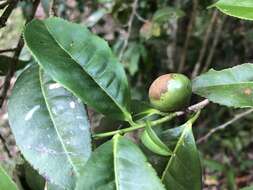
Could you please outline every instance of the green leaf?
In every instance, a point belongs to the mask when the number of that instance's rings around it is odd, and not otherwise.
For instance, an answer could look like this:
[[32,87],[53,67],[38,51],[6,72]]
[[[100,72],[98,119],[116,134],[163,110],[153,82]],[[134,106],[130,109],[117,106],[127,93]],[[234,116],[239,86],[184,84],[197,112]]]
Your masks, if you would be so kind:
[[161,184],[160,180],[154,170],[148,162],[146,158],[137,145],[121,136],[117,135],[113,137],[113,139],[100,146],[92,155],[86,166],[86,170],[80,178],[77,185],[77,190],[91,190],[93,189],[100,190],[98,189],[113,190],[165,190],[164,186]]
[[147,124],[147,126],[141,136],[141,140],[144,145],[150,150],[155,153],[163,156],[167,156],[172,155],[172,151],[163,143],[153,130],[151,126]]
[[92,107],[96,110],[108,116],[128,121],[131,120],[131,116],[129,112],[130,96],[127,79],[123,68],[114,55],[106,42],[97,36],[92,34],[88,29],[83,26],[65,21],[58,18],[50,18],[44,21],[34,20],[27,25],[24,32],[25,41],[33,55],[46,72],[56,81],[60,83],[72,92],[88,105]]
[[131,114],[132,114],[134,119],[137,120],[143,119],[156,114],[161,115],[161,112],[159,110],[155,109],[149,104],[146,102],[138,100],[132,100],[131,103]]
[[249,186],[251,187],[246,187],[239,189],[242,190],[253,190],[253,186]]
[[[172,156],[171,156],[165,169],[162,176],[162,181],[165,185],[167,189],[186,190],[192,189],[197,190],[202,190],[201,179],[201,167],[198,150],[197,150],[193,134],[192,133],[192,122],[187,122],[187,123],[179,127],[172,129],[167,130],[163,135],[167,137],[170,136],[172,141],[171,147],[175,145]],[[173,143],[177,140],[176,144]]]
[[40,69],[38,65],[33,65],[22,73],[15,84],[12,94],[8,103],[8,112],[10,125],[18,146],[26,159],[41,175],[51,182],[65,188],[74,189],[76,176],[80,174],[91,153],[90,132],[88,120],[86,112],[82,104],[70,93],[53,80]]
[[[2,55],[0,55],[0,76],[5,75],[7,74],[11,64],[13,64],[14,61],[16,61],[14,58]],[[30,61],[24,61],[18,60],[18,62],[16,70],[19,70],[24,68],[29,62]]]
[[123,57],[122,61],[124,64],[126,68],[129,72],[131,76],[135,75],[138,70],[139,66],[139,63],[141,55],[140,50],[142,45],[137,43],[130,43],[128,46],[128,48],[124,54]]
[[11,178],[5,171],[0,164],[0,189],[3,190],[18,190],[17,186],[16,185]]
[[106,9],[102,8],[103,9],[99,9],[93,13],[86,19],[84,24],[89,27],[93,27],[98,21],[99,23],[99,20],[103,18],[108,12]]
[[245,108],[253,106],[253,64],[241,64],[243,65],[236,66],[232,68],[226,69],[220,71],[216,71],[212,69],[208,72],[197,77],[193,82],[193,92],[203,97],[207,98],[212,102],[231,107],[240,108]]
[[62,188],[60,188],[60,187],[55,185],[51,183],[47,183],[46,186],[45,190],[66,190]]
[[45,183],[45,179],[40,175],[39,175],[37,171],[35,170],[26,162],[24,165],[24,173],[26,181],[26,182],[31,190],[44,190]]
[[219,9],[222,12],[228,15],[243,19],[252,20],[253,20],[253,1],[251,0],[220,0],[210,7],[215,7]]
[[164,8],[157,10],[154,15],[152,19],[154,23],[155,22],[159,23],[161,24],[167,22],[171,19],[177,19],[184,16],[185,14],[182,10],[174,7],[164,7]]

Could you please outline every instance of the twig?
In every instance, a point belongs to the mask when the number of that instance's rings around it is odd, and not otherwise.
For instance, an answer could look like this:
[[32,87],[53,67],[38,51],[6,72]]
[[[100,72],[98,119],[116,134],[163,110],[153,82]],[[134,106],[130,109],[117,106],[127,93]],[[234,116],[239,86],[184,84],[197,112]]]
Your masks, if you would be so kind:
[[123,55],[128,45],[128,43],[132,29],[132,27],[133,21],[137,11],[138,5],[138,0],[134,0],[132,7],[132,12],[129,19],[127,26],[128,26],[128,30],[126,36],[124,40],[124,43],[122,48],[119,54],[119,60],[121,61]]
[[[19,39],[17,47],[14,49],[16,49],[13,56],[14,60],[12,64],[11,64],[8,72],[5,78],[5,79],[4,83],[3,88],[0,99],[0,108],[2,108],[3,103],[7,96],[8,88],[9,90],[11,80],[15,73],[15,69],[18,63],[18,58],[21,52],[24,45],[24,42],[22,36]],[[35,14],[40,1],[41,0],[35,0],[33,4],[33,7],[31,17],[27,19],[26,24],[32,20]]]
[[[167,114],[163,117],[157,120],[153,121],[150,122],[150,126],[158,126],[158,125],[171,120],[172,119],[178,116],[180,116],[189,113],[189,111],[199,112],[197,111],[199,111],[209,104],[209,101],[206,99],[196,104],[189,107],[185,110]],[[93,138],[97,139],[106,137],[115,135],[116,134],[122,134],[134,131],[145,127],[146,125],[146,123],[141,123],[143,124],[136,124],[131,127],[127,128],[121,129],[114,131],[104,133],[96,134],[93,135]]]
[[205,66],[203,68],[202,72],[203,72],[207,71],[210,66],[212,62],[213,57],[215,52],[216,47],[219,41],[220,37],[222,33],[223,25],[226,19],[226,16],[224,16],[221,20],[217,28],[217,31],[216,31],[214,39],[211,47],[209,53]]
[[8,6],[3,13],[0,18],[0,29],[5,26],[6,26],[6,23],[12,12],[14,10],[18,3],[18,0],[12,0],[9,4]]
[[193,28],[195,21],[197,13],[198,1],[199,0],[193,0],[193,5],[191,17],[188,25],[186,38],[182,52],[182,54],[179,65],[178,70],[178,72],[182,72],[184,69],[185,64],[186,60],[187,52],[188,52],[188,48],[190,41],[191,36],[192,34]]
[[0,133],[0,139],[2,142],[3,148],[4,150],[7,154],[9,158],[12,158],[12,156],[9,149],[8,149],[6,141],[2,135]]
[[9,48],[11,49],[6,49],[0,50],[0,55],[1,53],[12,52],[16,50],[16,48]]
[[141,17],[137,11],[135,13],[136,18],[142,22],[144,23],[148,22],[148,20],[143,18],[142,15]]
[[202,62],[205,56],[206,51],[208,46],[208,42],[210,38],[213,27],[217,19],[218,15],[218,11],[216,8],[213,12],[211,20],[207,28],[203,42],[202,48],[201,48],[198,59],[193,70],[192,77],[193,78],[197,76],[199,72]]
[[187,110],[191,111],[195,111],[196,112],[202,109],[207,106],[210,102],[208,99],[206,99],[198,103],[187,108]]
[[204,136],[198,139],[197,143],[199,144],[204,141],[205,141],[212,135],[218,131],[223,130],[227,127],[233,123],[246,116],[253,112],[253,109],[250,109],[248,110],[236,115],[230,120],[223,124],[218,126],[219,127],[216,127],[211,130]]

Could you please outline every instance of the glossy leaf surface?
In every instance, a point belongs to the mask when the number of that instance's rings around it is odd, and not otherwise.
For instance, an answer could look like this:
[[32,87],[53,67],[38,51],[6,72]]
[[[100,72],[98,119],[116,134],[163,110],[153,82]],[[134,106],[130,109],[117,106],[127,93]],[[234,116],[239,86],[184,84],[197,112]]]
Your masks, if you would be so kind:
[[202,189],[201,174],[201,167],[198,150],[197,150],[193,134],[192,133],[192,127],[190,122],[187,123],[179,127],[167,130],[168,131],[163,132],[162,139],[167,140],[171,139],[168,144],[172,149],[174,147],[172,156],[171,156],[163,173],[162,177],[162,181],[165,185],[168,190],[172,189],[181,190],[190,190],[188,189],[200,190]]
[[153,130],[151,126],[147,126],[142,134],[141,139],[142,143],[150,150],[155,153],[164,156],[168,156],[172,154],[172,152],[159,138]]
[[131,114],[132,114],[134,119],[137,120],[143,119],[153,115],[158,114],[158,115],[162,113],[159,110],[155,109],[149,104],[146,102],[145,102],[138,100],[132,100],[131,103]]
[[0,164],[0,189],[3,190],[18,190],[17,186],[16,185],[11,178],[5,171]]
[[102,39],[91,33],[88,29],[83,26],[65,21],[58,18],[50,18],[43,21],[35,20],[28,24],[24,32],[25,41],[32,54],[47,73],[55,80],[71,91],[83,101],[87,104],[103,114],[123,120],[131,120],[131,116],[128,112],[130,104],[130,96],[127,79],[125,73],[121,64],[119,63],[106,42]]
[[245,108],[253,106],[253,64],[243,64],[235,67],[218,71],[212,69],[208,72],[197,77],[193,82],[193,92],[203,97],[207,98],[212,102],[231,107],[240,108]]
[[113,139],[100,146],[92,155],[86,166],[86,170],[80,178],[77,186],[77,190],[144,190],[165,190],[164,186],[161,183],[155,171],[148,162],[146,158],[137,145],[121,136],[117,135],[113,137]]
[[220,0],[213,5],[211,7],[215,6],[217,8],[222,12],[228,15],[236,17],[243,19],[253,20],[253,1],[251,0]]
[[38,67],[38,65],[33,65],[24,71],[20,76],[15,84],[8,106],[9,122],[17,143],[22,153],[26,159],[34,168],[38,170],[41,175],[51,182],[68,189],[73,189],[75,185],[75,179],[83,169],[85,164],[91,153],[90,136],[89,125],[86,112],[82,104],[69,92],[55,82]]

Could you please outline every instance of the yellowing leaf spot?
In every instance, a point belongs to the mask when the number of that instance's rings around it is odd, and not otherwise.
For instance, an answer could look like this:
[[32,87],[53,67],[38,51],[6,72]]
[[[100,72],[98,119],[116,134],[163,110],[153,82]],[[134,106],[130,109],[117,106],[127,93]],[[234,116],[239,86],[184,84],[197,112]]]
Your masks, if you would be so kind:
[[252,90],[250,88],[246,88],[245,90],[244,88],[244,94],[249,96],[250,95],[252,94]]

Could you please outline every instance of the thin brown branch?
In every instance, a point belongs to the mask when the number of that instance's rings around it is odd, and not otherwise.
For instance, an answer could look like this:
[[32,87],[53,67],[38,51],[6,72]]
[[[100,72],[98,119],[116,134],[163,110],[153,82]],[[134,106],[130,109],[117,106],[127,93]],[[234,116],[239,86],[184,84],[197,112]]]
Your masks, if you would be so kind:
[[211,130],[204,136],[198,139],[197,143],[199,144],[207,140],[211,136],[215,133],[221,130],[223,130],[229,126],[233,123],[252,113],[253,111],[253,109],[250,109],[248,110],[236,115],[231,119],[225,123],[216,127]]
[[5,25],[6,27],[6,23],[12,12],[14,10],[17,5],[19,1],[17,0],[12,0],[7,7],[3,13],[0,18],[0,29],[4,27]]
[[217,19],[218,15],[218,11],[216,8],[213,12],[211,20],[207,28],[203,42],[202,48],[201,48],[198,59],[193,70],[192,77],[193,78],[197,76],[199,72],[202,62],[205,56],[206,51],[208,47],[208,42],[210,38],[213,28],[214,25]]
[[119,54],[119,60],[121,61],[123,55],[128,45],[129,40],[132,29],[132,26],[134,18],[136,15],[137,10],[138,6],[138,0],[134,0],[132,7],[132,12],[130,16],[129,20],[127,24],[128,29],[127,32],[126,37],[125,37],[123,46]]
[[205,99],[202,101],[192,105],[187,108],[185,109],[187,110],[181,111],[176,112],[176,115],[179,116],[184,115],[190,112],[196,112],[200,110],[201,110],[207,106],[210,102],[208,99]]
[[217,31],[216,31],[212,45],[209,52],[209,55],[208,55],[206,63],[202,70],[202,72],[203,72],[207,71],[211,64],[213,59],[217,44],[218,44],[220,37],[222,33],[223,26],[226,19],[226,16],[223,16],[223,17],[220,21],[217,27]]
[[188,51],[188,47],[190,42],[191,34],[192,36],[193,29],[195,22],[197,13],[198,1],[199,0],[193,0],[193,5],[191,17],[188,25],[187,30],[186,38],[182,52],[180,61],[178,69],[178,72],[182,72],[184,69],[187,55]]
[[0,139],[2,142],[3,148],[4,150],[7,154],[9,158],[12,158],[12,156],[9,149],[7,145],[7,143],[5,139],[1,134],[0,132]]
[[[24,45],[24,42],[22,36],[20,36],[17,47],[14,49],[16,49],[13,56],[14,60],[12,64],[11,63],[10,68],[5,78],[5,79],[1,95],[0,100],[0,108],[2,108],[3,103],[7,96],[7,93],[10,87],[10,84],[11,80],[15,73],[15,69],[17,66],[18,62],[18,58],[21,52]],[[32,20],[36,12],[38,6],[40,2],[40,0],[35,0],[33,4],[32,14],[30,18],[27,19],[26,24]]]
[[11,49],[6,49],[0,50],[0,54],[3,53],[9,52],[13,52],[17,49],[15,48],[9,48]]

